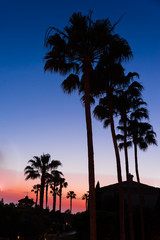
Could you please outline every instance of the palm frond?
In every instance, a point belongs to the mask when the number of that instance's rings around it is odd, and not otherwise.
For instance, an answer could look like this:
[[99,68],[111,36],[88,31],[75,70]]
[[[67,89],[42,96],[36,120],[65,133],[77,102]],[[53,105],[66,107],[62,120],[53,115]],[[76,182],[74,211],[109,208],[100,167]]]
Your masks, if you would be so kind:
[[56,169],[60,166],[62,166],[62,163],[58,160],[52,160],[50,164],[49,163],[48,168],[52,170],[52,169]]
[[107,118],[108,119],[109,118],[109,114],[106,108],[100,105],[97,105],[94,110],[93,113],[95,118],[101,121],[105,120]]
[[62,88],[64,92],[70,94],[74,91],[80,88],[79,87],[80,82],[79,84],[79,79],[78,75],[72,74],[70,74],[63,82],[61,85]]
[[[95,100],[93,96],[90,95],[90,104],[93,105],[95,104]],[[82,105],[85,105],[85,95],[83,95],[80,100],[82,100],[80,101],[84,104]]]

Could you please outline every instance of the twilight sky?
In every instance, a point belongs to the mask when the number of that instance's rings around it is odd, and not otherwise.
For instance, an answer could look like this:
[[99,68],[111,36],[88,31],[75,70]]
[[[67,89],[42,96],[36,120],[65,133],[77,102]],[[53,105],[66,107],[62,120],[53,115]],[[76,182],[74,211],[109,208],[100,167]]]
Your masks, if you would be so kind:
[[[60,29],[63,29],[72,13],[80,11],[84,14],[88,13],[89,9],[93,10],[93,19],[109,18],[113,24],[124,14],[124,16],[116,28],[115,33],[119,33],[121,37],[125,38],[131,47],[134,57],[129,63],[125,64],[126,73],[130,71],[137,71],[140,75],[140,80],[145,89],[143,94],[144,100],[148,103],[148,107],[150,115],[150,122],[153,126],[157,134],[157,140],[159,140],[160,126],[160,112],[159,108],[160,100],[160,96],[159,92],[160,86],[160,13],[160,4],[159,0],[145,0],[137,1],[125,0],[121,1],[117,0],[109,1],[75,1],[71,0],[65,1],[17,0],[1,0],[0,5],[0,120],[0,197],[4,197],[4,200],[16,201],[28,191],[31,197],[30,189],[34,181],[24,182],[23,172],[28,160],[35,155],[39,156],[44,153],[50,153],[53,159],[57,159],[61,161],[63,165],[62,170],[69,184],[68,188],[64,191],[75,190],[79,199],[83,193],[88,190],[87,175],[87,148],[84,109],[76,93],[70,96],[64,94],[60,86],[61,82],[65,78],[57,74],[44,73],[43,69],[44,65],[43,58],[48,50],[44,48],[44,38],[46,29],[50,26],[55,26]],[[110,129],[103,129],[101,123],[93,119],[93,128],[95,163],[96,180],[100,180],[100,185],[103,186],[116,181],[116,167],[112,141],[110,133]],[[155,186],[160,186],[160,179],[159,175],[160,169],[160,152],[159,147],[151,147],[145,152],[139,152],[139,156],[140,172],[143,182]],[[129,153],[130,161],[130,172],[135,175],[134,169],[133,154],[132,149]],[[124,162],[123,153],[121,153],[122,163],[123,179],[125,179]]]

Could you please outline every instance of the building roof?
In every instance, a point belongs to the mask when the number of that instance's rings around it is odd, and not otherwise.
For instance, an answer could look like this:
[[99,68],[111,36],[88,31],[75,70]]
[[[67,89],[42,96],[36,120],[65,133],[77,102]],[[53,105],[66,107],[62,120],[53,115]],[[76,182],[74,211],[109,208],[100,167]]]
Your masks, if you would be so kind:
[[[159,192],[160,190],[160,188],[155,187],[147,185],[147,184],[140,183],[142,192],[146,194],[148,193],[149,194],[152,192]],[[119,184],[117,183],[115,184],[113,184],[106,186],[100,188],[102,192],[104,191],[105,193],[105,191],[109,192],[118,191],[118,186]],[[138,183],[132,180],[130,180],[130,187],[132,192],[136,191],[137,193],[137,187]],[[127,181],[123,181],[122,183],[124,190],[127,190]]]

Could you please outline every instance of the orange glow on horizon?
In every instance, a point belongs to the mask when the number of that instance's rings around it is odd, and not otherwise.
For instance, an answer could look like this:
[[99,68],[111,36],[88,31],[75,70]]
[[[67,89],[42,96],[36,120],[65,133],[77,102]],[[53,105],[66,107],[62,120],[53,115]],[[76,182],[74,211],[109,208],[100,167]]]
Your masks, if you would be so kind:
[[[22,172],[17,172],[12,170],[0,169],[0,199],[3,198],[5,203],[8,203],[12,202],[16,204],[16,202],[17,204],[19,199],[23,198],[27,195],[35,201],[36,196],[35,193],[31,192],[33,185],[39,183],[39,180],[31,180],[25,181],[24,173]],[[73,213],[84,211],[85,211],[85,200],[81,200],[83,194],[87,192],[88,190],[88,182],[87,175],[85,174],[73,174],[66,173],[68,174],[65,174],[66,181],[68,182],[68,187],[63,189],[62,194],[62,212],[63,212],[70,208],[70,200],[66,198],[67,192],[71,190],[75,192],[76,194],[76,199],[73,199],[72,203],[73,209]],[[114,183],[118,183],[116,177],[112,176],[98,175],[96,179],[96,184],[98,180],[99,181],[101,187],[109,185]],[[142,179],[142,183],[158,187],[160,187],[159,180],[157,179]],[[49,190],[48,195],[48,203],[50,210],[52,210],[53,202],[53,198]],[[56,208],[57,211],[59,208],[59,197],[57,197]],[[44,197],[44,208],[46,207],[45,198],[45,194]],[[134,181],[136,181],[135,179],[134,177]]]

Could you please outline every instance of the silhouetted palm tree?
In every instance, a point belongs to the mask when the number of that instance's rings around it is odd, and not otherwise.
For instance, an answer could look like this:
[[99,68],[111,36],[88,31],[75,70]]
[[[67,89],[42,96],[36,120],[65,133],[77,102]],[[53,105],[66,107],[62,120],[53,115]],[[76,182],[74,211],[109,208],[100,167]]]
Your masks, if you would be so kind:
[[43,208],[43,206],[44,190],[46,178],[49,171],[49,170],[54,169],[61,165],[61,162],[57,160],[50,160],[51,157],[50,154],[44,154],[39,157],[38,156],[34,156],[33,159],[29,160],[28,163],[31,164],[25,167],[24,172],[26,176],[25,180],[32,179],[40,178],[41,183],[40,198],[40,207]]
[[[120,157],[116,136],[115,129],[114,116],[117,116],[118,112],[117,107],[116,109],[117,95],[117,91],[119,91],[119,89],[123,89],[125,86],[129,84],[131,76],[135,74],[129,73],[125,76],[123,67],[122,66],[118,60],[118,62],[110,56],[109,52],[107,58],[107,54],[101,58],[101,59],[96,69],[96,74],[101,80],[102,78],[102,82],[104,85],[102,89],[102,90],[106,95],[105,97],[100,99],[99,101],[99,105],[94,109],[94,116],[101,121],[104,121],[104,127],[106,127],[110,124],[111,131],[113,143],[115,151],[116,160],[117,168],[117,174],[119,190],[119,201],[120,223],[120,231],[121,239],[125,239],[124,213],[124,203],[123,190],[122,181],[121,166]],[[112,49],[110,49],[111,54],[112,53]]]
[[[90,211],[90,240],[96,240],[96,219],[95,196],[95,188],[94,165],[93,143],[92,136],[92,126],[90,108],[90,90],[91,76],[93,69],[99,59],[104,52],[107,51],[109,44],[115,45],[120,52],[123,52],[123,56],[131,53],[129,46],[126,42],[117,35],[111,35],[115,25],[112,26],[108,19],[100,20],[94,22],[91,18],[91,14],[84,16],[80,13],[74,13],[70,19],[70,25],[64,28],[64,32],[54,27],[48,29],[46,36],[46,44],[51,50],[46,55],[44,59],[46,60],[44,69],[50,71],[59,72],[63,74],[71,73],[66,79],[63,83],[62,86],[65,92],[70,93],[76,89],[79,89],[79,79],[78,75],[81,71],[83,74],[83,81],[84,97],[86,124],[87,132],[88,154],[89,177],[90,205],[89,203]],[[53,35],[50,34],[53,29],[56,33]],[[127,52],[122,51],[122,47],[124,50],[124,45],[126,46],[125,51]],[[114,56],[116,56],[117,52],[113,51]]]
[[50,193],[52,194],[53,198],[53,208],[52,209],[54,213],[56,210],[56,200],[57,194],[59,197],[59,188],[58,187],[54,187],[56,186],[51,184],[50,186],[51,190]]
[[67,188],[68,184],[65,180],[65,178],[60,178],[59,181],[60,186],[59,187],[59,210],[61,213],[61,206],[62,194],[62,190],[63,188]]
[[85,200],[86,206],[86,212],[88,209],[88,205],[89,197],[89,193],[88,192],[86,193],[82,196],[82,200]]
[[[117,110],[120,114],[120,119],[119,124],[120,122],[120,127],[118,127],[123,133],[123,135],[117,134],[117,139],[122,141],[119,145],[120,149],[124,148],[125,161],[126,175],[127,182],[128,196],[129,219],[130,221],[130,239],[133,240],[134,238],[133,216],[132,207],[132,202],[130,186],[130,175],[129,170],[128,151],[128,147],[130,143],[130,142],[127,141],[127,137],[128,133],[127,133],[129,117],[130,112],[138,105],[139,105],[139,107],[144,104],[146,104],[140,99],[141,95],[141,92],[143,88],[141,84],[135,81],[128,86],[123,90],[117,92],[118,96],[117,97]],[[131,76],[131,80],[134,76],[138,76],[138,74],[134,73]]]
[[50,178],[50,187],[52,190],[51,192],[53,196],[53,210],[55,213],[56,205],[56,198],[58,191],[58,187],[60,184],[60,180],[63,175],[62,172],[61,172],[57,170],[53,170],[51,173]]
[[156,138],[156,134],[153,130],[152,126],[149,123],[143,122],[140,121],[144,118],[148,118],[148,114],[145,109],[141,108],[137,108],[131,115],[131,119],[133,119],[129,121],[128,133],[131,143],[133,143],[134,149],[135,162],[135,166],[136,176],[138,184],[138,191],[140,207],[141,230],[141,236],[142,240],[146,239],[145,238],[144,223],[143,207],[143,203],[141,189],[140,179],[138,166],[138,162],[137,147],[144,151],[148,148],[149,145],[154,144],[152,145],[157,145]]
[[38,192],[40,192],[40,188],[41,188],[40,184],[35,184],[37,185],[34,185],[31,191],[32,193],[33,191],[36,195],[36,199],[35,206],[36,208],[38,201]]
[[76,195],[74,191],[69,191],[67,194],[66,198],[70,198],[70,211],[72,214],[72,199],[76,199]]

